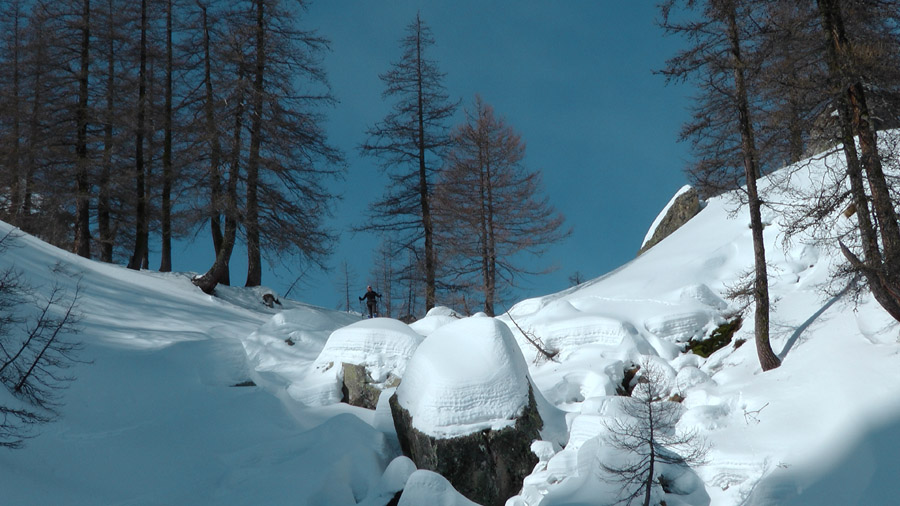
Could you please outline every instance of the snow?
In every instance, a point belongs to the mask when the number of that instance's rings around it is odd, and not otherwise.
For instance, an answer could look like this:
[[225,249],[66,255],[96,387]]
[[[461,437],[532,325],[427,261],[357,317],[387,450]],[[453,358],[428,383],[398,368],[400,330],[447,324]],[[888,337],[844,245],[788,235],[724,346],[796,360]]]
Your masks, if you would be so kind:
[[368,320],[363,320],[338,329],[331,334],[314,363],[315,367],[326,367],[330,364],[339,364],[343,362],[358,365],[364,365],[375,383],[383,383],[391,373],[398,378],[403,378],[407,363],[423,339],[407,325],[399,321],[387,318],[376,318]]
[[[42,294],[55,284],[72,294],[78,285],[83,360],[67,372],[77,379],[63,393],[62,415],[19,450],[0,450],[0,483],[4,504],[368,505],[382,506],[404,489],[400,504],[472,505],[438,474],[418,469],[400,452],[387,401],[394,389],[385,389],[374,412],[340,403],[338,362],[363,363],[376,382],[392,375],[403,378],[395,393],[420,430],[443,437],[504,425],[524,407],[530,384],[546,426],[531,448],[540,461],[509,506],[613,504],[618,489],[605,478],[602,464],[629,458],[604,444],[605,422],[623,416],[621,389],[625,370],[648,360],[664,372],[666,389],[684,398],[679,430],[695,430],[711,445],[707,464],[689,470],[661,469],[673,482],[673,492],[654,491],[654,499],[672,505],[708,506],[895,503],[900,447],[900,327],[865,293],[856,305],[849,294],[821,291],[840,255],[833,244],[801,236],[784,245],[783,230],[789,216],[779,203],[797,198],[769,190],[777,178],[791,181],[795,191],[814,196],[838,160],[825,156],[762,179],[761,189],[769,192],[765,234],[773,300],[771,342],[783,365],[763,374],[756,356],[751,305],[733,344],[706,358],[680,352],[684,340],[704,336],[739,310],[723,296],[753,264],[748,213],[727,196],[712,198],[700,213],[658,245],[611,273],[558,293],[519,302],[504,317],[461,317],[449,308],[439,308],[410,326],[385,318],[369,320],[280,298],[283,306],[265,307],[260,297],[270,290],[218,287],[216,297],[203,294],[189,282],[193,273],[159,274],[88,261],[24,235],[0,257],[0,269],[15,265]],[[822,221],[823,234],[853,225],[838,212]],[[536,350],[529,337],[558,354],[550,361]],[[0,223],[0,236],[11,229]]]
[[478,316],[455,321],[438,329],[425,339],[409,362],[404,380],[397,389],[398,403],[412,415],[414,428],[426,434],[440,438],[456,437],[485,429],[498,429],[512,425],[528,402],[529,381],[527,364],[509,328],[497,319]]
[[439,328],[460,318],[460,315],[451,309],[443,306],[438,306],[428,311],[425,317],[410,324],[411,328],[422,335],[427,336]]

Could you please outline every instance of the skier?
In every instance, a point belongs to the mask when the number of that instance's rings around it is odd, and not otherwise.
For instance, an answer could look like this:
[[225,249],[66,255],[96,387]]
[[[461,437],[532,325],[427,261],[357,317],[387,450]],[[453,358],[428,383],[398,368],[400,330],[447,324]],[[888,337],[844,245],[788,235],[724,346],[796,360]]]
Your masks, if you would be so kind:
[[377,308],[378,302],[376,299],[381,299],[381,294],[372,289],[372,285],[366,286],[366,294],[359,298],[359,300],[366,299],[366,307],[369,311],[369,318],[373,318],[378,312]]
[[377,313],[376,307],[377,305],[377,298],[381,298],[382,295],[374,291],[370,285],[367,288],[367,292],[361,297],[359,297],[360,302],[365,299],[369,315],[369,318],[373,318]]

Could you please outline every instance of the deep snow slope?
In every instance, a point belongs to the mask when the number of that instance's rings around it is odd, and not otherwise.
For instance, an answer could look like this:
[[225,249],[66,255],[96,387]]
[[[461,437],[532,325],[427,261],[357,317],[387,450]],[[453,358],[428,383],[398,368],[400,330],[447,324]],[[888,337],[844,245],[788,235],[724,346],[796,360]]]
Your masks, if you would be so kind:
[[[260,302],[265,289],[220,288],[215,298],[205,295],[190,284],[189,274],[141,272],[85,260],[23,235],[0,258],[0,269],[15,265],[42,294],[55,284],[73,294],[78,285],[83,364],[77,364],[58,420],[43,427],[22,451],[0,450],[0,503],[17,505],[174,504],[210,505],[285,504],[381,506],[405,486],[402,504],[470,504],[434,473],[418,470],[399,451],[385,395],[374,412],[340,404],[340,360],[367,364],[378,378],[405,375],[407,361],[456,359],[446,333],[480,328],[477,321],[454,325],[459,316],[442,307],[410,326],[385,319],[359,321],[359,317],[282,299],[283,307],[267,308]],[[557,294],[522,301],[501,318],[515,337],[529,378],[549,412],[562,413],[555,435],[533,445],[540,462],[510,506],[613,504],[620,490],[602,468],[629,459],[605,445],[605,423],[621,416],[624,399],[616,394],[624,369],[649,360],[665,374],[668,392],[684,397],[679,430],[695,430],[711,445],[707,464],[690,470],[660,468],[673,484],[671,491],[654,490],[654,499],[672,505],[876,505],[896,503],[896,476],[900,475],[900,346],[897,325],[865,296],[857,306],[847,295],[825,296],[821,290],[839,256],[833,243],[807,235],[784,245],[782,230],[796,196],[774,190],[769,179],[761,182],[773,205],[764,212],[772,298],[772,345],[784,365],[763,374],[756,358],[751,305],[736,336],[746,344],[726,347],[707,359],[680,352],[683,342],[704,336],[740,309],[723,295],[753,266],[747,213],[728,197],[711,199],[694,219],[643,255],[609,274]],[[491,381],[465,384],[472,399],[498,405],[466,404],[466,409],[484,415],[508,400],[489,386],[524,374],[521,366],[508,368],[505,380],[476,369],[458,381],[490,376]],[[837,160],[824,157],[775,174],[803,194],[814,195]],[[419,367],[407,390],[415,403],[431,382]],[[540,357],[518,327],[559,353],[553,362]],[[823,222],[824,231],[852,226],[852,220],[836,214]],[[435,355],[435,345],[422,346],[434,332],[445,343]],[[250,380],[257,386],[233,386]],[[0,236],[11,229],[0,223]],[[466,334],[460,343],[479,338]]]
[[[386,435],[338,409],[325,414],[291,411],[291,405],[279,399],[277,389],[232,386],[259,377],[241,343],[277,314],[261,303],[261,290],[219,288],[220,298],[206,296],[191,284],[188,275],[135,272],[121,267],[87,261],[24,235],[0,259],[0,269],[13,265],[25,273],[31,284],[44,292],[54,281],[73,294],[75,285],[80,282],[81,339],[86,346],[80,357],[93,363],[77,365],[68,372],[77,378],[65,392],[59,420],[44,426],[22,451],[0,451],[0,503],[12,505],[211,504],[351,504],[366,495],[396,452]],[[305,313],[321,335],[357,318],[282,300],[288,311]],[[1,224],[0,235],[11,227]]]
[[[685,396],[681,429],[697,429],[711,445],[708,464],[695,470],[709,497],[703,497],[696,482],[684,484],[685,495],[668,494],[667,504],[763,505],[784,504],[895,504],[897,487],[888,476],[900,476],[900,461],[895,458],[900,438],[883,436],[900,423],[900,349],[897,325],[872,301],[865,299],[857,306],[846,296],[827,297],[821,292],[839,255],[835,244],[806,235],[784,245],[782,229],[797,189],[814,195],[817,182],[831,180],[825,167],[838,165],[832,157],[798,164],[761,182],[773,205],[764,211],[766,245],[774,309],[771,315],[772,347],[783,361],[782,367],[763,374],[756,358],[752,305],[744,315],[744,325],[735,337],[747,341],[741,348],[727,347],[707,359],[679,353],[672,344],[703,335],[737,310],[721,296],[753,268],[748,213],[732,197],[712,198],[701,213],[665,240],[630,263],[605,276],[560,293],[521,302],[510,311],[517,324],[560,352],[561,362],[537,364],[531,372],[547,397],[569,411],[570,443],[533,474],[521,498],[528,504],[591,504],[614,500],[599,465],[604,458],[603,419],[618,414],[613,396],[623,364],[639,363],[641,354],[653,356],[668,369],[672,392]],[[823,228],[852,226],[851,219],[835,214]],[[774,179],[788,180],[795,186],[788,196],[773,186]]]

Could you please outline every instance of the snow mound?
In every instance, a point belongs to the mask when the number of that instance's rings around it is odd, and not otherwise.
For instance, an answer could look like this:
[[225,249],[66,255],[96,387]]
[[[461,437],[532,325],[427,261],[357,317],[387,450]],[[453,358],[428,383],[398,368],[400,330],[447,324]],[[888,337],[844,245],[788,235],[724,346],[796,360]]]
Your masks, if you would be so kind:
[[426,313],[426,317],[433,316],[450,316],[455,318],[459,318],[460,316],[456,311],[451,308],[444,306],[436,306],[430,310]]
[[332,332],[315,362],[313,367],[324,368],[330,364],[346,363],[365,366],[375,383],[384,382],[391,373],[398,377],[403,377],[407,363],[422,340],[422,337],[407,325],[397,320],[386,318],[377,318],[359,321]]
[[[587,345],[594,345],[612,350],[638,350],[642,353],[650,353],[652,349],[651,345],[631,322],[624,318],[598,313],[599,307],[586,301],[557,300],[548,304],[534,315],[518,322],[531,337],[540,339],[546,349],[558,351],[561,356],[566,356]],[[512,322],[511,327],[522,349],[534,351],[533,346]],[[576,304],[584,309],[579,309]]]
[[449,481],[437,473],[425,470],[417,470],[409,477],[402,495],[397,506],[419,506],[423,505],[444,506],[477,506],[477,504],[469,500],[453,488]]
[[690,302],[694,301],[719,310],[723,310],[727,308],[728,304],[706,284],[697,284],[688,286],[681,290],[679,297],[682,302]]
[[288,384],[301,377],[302,366],[307,365],[314,360],[321,350],[331,332],[355,320],[352,316],[311,306],[304,306],[294,309],[287,310],[276,314],[242,341],[246,354],[257,372],[271,373]]
[[378,484],[369,492],[364,501],[360,502],[358,506],[383,506],[391,501],[397,493],[403,491],[406,484],[410,477],[416,470],[415,464],[408,457],[400,456],[393,459],[388,465],[384,471]]
[[425,317],[417,321],[410,324],[411,328],[423,336],[429,335],[439,328],[455,321],[462,317],[452,309],[443,306],[439,306],[429,310]]
[[660,315],[648,318],[644,323],[646,330],[658,337],[677,342],[686,342],[699,337],[703,334],[706,326],[713,318],[711,314],[705,311],[691,311]]
[[408,364],[403,381],[397,390],[398,401],[411,415],[416,429],[433,437],[444,438],[455,437],[490,428],[499,429],[510,425],[528,402],[529,381],[527,364],[509,328],[494,318],[477,317],[459,320],[440,328],[422,342]]
[[634,326],[627,322],[620,321],[616,319],[597,315],[587,315],[582,317],[556,321],[543,326],[540,334],[544,336],[545,341],[552,349],[564,349],[581,345],[594,343],[614,347],[621,345],[626,338],[637,338],[638,333]]

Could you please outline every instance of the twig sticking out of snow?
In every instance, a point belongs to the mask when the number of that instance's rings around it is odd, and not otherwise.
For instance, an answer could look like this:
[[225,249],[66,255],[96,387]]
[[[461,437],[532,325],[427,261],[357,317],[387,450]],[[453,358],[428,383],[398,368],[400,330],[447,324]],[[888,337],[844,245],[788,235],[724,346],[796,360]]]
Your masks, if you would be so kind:
[[744,407],[744,415],[746,423],[749,425],[751,421],[759,424],[760,420],[758,416],[764,408],[770,404],[768,402],[757,410],[753,411],[749,411]]
[[556,358],[559,352],[558,350],[549,350],[545,349],[543,344],[539,337],[530,332],[527,332],[519,326],[519,325],[512,316],[510,312],[507,310],[506,314],[510,319],[518,330],[522,333],[526,340],[536,348],[540,354],[548,360],[557,361]]

